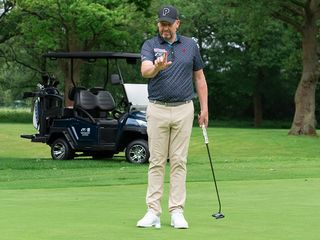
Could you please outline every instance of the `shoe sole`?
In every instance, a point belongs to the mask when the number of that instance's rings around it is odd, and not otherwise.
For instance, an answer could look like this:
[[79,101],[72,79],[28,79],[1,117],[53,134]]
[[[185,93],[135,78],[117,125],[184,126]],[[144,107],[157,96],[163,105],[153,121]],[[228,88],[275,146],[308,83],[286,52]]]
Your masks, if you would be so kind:
[[173,224],[171,224],[172,227],[176,229],[188,229],[189,228],[188,224],[187,226],[176,226]]
[[160,224],[157,224],[153,225],[136,225],[137,227],[142,228],[152,228],[153,227],[158,229],[162,227],[161,226]]
[[178,229],[187,229],[190,227],[186,226],[172,226],[173,228]]

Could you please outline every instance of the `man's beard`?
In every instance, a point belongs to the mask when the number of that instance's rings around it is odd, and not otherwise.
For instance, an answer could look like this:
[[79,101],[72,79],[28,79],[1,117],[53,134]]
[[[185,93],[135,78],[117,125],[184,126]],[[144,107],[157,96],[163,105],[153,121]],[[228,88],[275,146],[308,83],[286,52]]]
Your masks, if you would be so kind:
[[166,32],[163,31],[159,33],[161,34],[161,36],[166,40],[171,40],[173,36],[173,33],[170,31],[164,31]]

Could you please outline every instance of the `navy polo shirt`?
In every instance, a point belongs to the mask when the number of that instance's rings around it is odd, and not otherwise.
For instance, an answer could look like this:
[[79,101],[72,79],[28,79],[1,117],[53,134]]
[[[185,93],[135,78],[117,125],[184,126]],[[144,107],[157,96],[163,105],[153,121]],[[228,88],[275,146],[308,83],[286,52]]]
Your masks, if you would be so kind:
[[178,102],[190,100],[194,97],[193,76],[193,72],[204,68],[204,64],[201,58],[198,46],[194,40],[185,36],[177,35],[177,40],[171,44],[166,41],[159,35],[157,36],[145,41],[141,50],[141,61],[145,61],[148,60],[153,62],[167,51],[168,53],[168,61],[172,61],[172,64],[167,68],[159,72],[155,77],[150,79],[148,85],[149,100],[156,100],[166,102]]

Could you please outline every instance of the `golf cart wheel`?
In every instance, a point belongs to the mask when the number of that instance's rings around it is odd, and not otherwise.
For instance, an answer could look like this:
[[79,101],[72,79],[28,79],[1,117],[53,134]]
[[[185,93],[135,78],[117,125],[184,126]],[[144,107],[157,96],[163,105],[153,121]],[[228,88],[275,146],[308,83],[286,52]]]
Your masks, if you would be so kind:
[[51,146],[51,155],[53,160],[70,160],[74,158],[74,151],[66,141],[64,138],[59,138],[55,140]]
[[126,156],[126,160],[132,163],[137,164],[142,164],[147,162],[149,158],[150,155],[148,147],[148,144],[146,140],[140,139],[141,140],[137,140],[130,142],[126,148],[125,154]]

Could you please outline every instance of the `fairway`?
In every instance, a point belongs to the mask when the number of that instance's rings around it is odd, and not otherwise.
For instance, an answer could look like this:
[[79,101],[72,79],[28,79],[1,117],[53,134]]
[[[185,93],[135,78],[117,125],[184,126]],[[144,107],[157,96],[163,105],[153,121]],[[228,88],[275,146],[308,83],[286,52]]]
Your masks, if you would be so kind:
[[136,222],[145,212],[145,196],[147,177],[147,165],[135,165],[125,162],[122,153],[113,160],[94,161],[90,159],[79,159],[72,161],[54,161],[50,159],[49,147],[42,144],[35,144],[19,138],[19,134],[34,131],[29,124],[0,124],[0,240],[48,240],[81,239],[99,240],[136,239],[176,239],[265,240],[273,239],[280,240],[318,240],[320,233],[318,226],[320,221],[319,211],[320,207],[320,160],[319,139],[306,137],[288,137],[287,130],[214,128],[208,129],[211,150],[214,162],[222,203],[222,211],[227,217],[218,221],[210,216],[217,211],[218,207],[207,156],[200,129],[194,127],[190,148],[187,185],[188,190],[185,214],[190,226],[189,230],[175,230],[170,225],[170,217],[167,211],[168,187],[168,178],[166,178],[164,198],[162,202],[163,212],[161,217],[162,229],[140,229],[135,227]]

